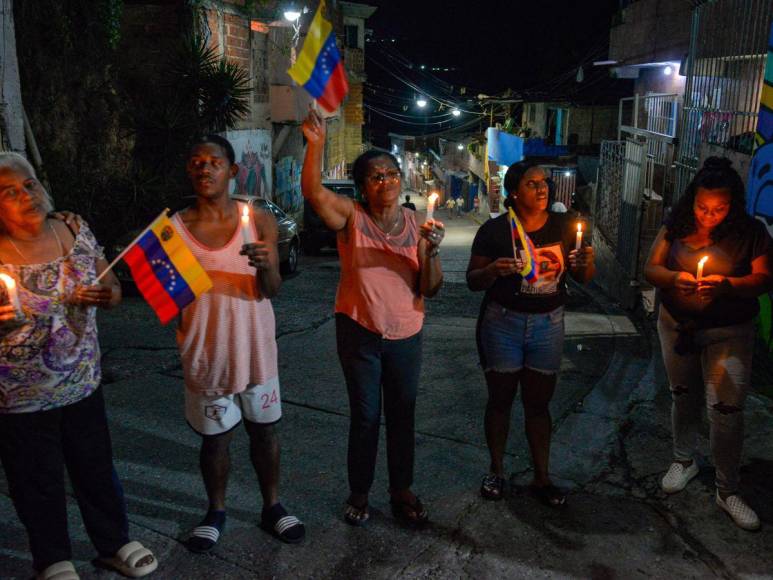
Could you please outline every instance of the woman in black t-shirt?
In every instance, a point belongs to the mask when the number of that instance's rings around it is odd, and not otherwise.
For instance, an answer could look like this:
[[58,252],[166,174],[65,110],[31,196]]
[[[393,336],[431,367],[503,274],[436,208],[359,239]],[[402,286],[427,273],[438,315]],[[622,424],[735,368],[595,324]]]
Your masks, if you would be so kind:
[[646,280],[658,288],[661,305],[658,322],[658,332],[672,396],[673,462],[662,480],[662,489],[669,494],[681,491],[699,470],[694,458],[696,438],[700,424],[704,397],[710,425],[711,450],[716,470],[716,503],[743,529],[758,529],[760,522],[756,514],[738,494],[738,472],[743,440],[743,406],[749,388],[755,329],[753,320],[758,311],[758,297],[772,286],[768,258],[770,239],[764,225],[746,213],[743,181],[728,160],[714,157],[708,159],[692,181],[653,243],[645,270]]
[[[545,173],[537,164],[520,162],[510,166],[505,176],[504,185],[508,195],[504,206],[513,208],[533,244],[537,278],[531,281],[520,275],[524,265],[514,254],[508,215],[504,214],[485,223],[476,234],[467,271],[468,287],[474,291],[486,290],[478,323],[478,345],[489,393],[485,417],[485,432],[491,458],[490,473],[483,478],[480,491],[484,498],[495,500],[502,499],[505,485],[503,459],[509,428],[511,408],[519,383],[522,389],[526,433],[534,467],[534,478],[530,489],[545,505],[558,506],[565,504],[565,494],[551,483],[548,466],[552,423],[548,406],[554,392],[562,354],[564,337],[563,308],[566,298],[565,278],[567,271],[578,281],[587,282],[594,274],[593,249],[587,245],[575,250],[575,224],[568,215],[547,212],[548,186]],[[518,257],[526,248],[521,244]]]

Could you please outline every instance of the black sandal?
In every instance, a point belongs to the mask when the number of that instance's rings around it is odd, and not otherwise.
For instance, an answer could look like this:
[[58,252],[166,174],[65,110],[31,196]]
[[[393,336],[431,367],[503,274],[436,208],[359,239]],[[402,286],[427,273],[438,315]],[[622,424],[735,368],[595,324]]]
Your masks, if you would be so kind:
[[348,502],[347,501],[344,512],[344,520],[347,524],[358,527],[364,526],[369,519],[370,517],[367,501],[363,506],[356,506]]
[[278,539],[286,543],[293,544],[299,543],[305,538],[305,526],[297,517],[290,515],[279,502],[268,508],[264,508],[262,511],[260,527],[265,531],[271,534]]
[[505,488],[505,479],[494,474],[489,474],[482,479],[480,490],[481,496],[485,499],[495,501],[501,500],[504,496]]
[[417,527],[422,526],[428,522],[428,513],[417,495],[412,503],[399,500],[392,496],[390,500],[393,516],[404,524]]
[[543,504],[549,507],[557,508],[565,506],[567,494],[557,487],[551,484],[544,486],[537,486],[533,484],[529,486],[530,493]]

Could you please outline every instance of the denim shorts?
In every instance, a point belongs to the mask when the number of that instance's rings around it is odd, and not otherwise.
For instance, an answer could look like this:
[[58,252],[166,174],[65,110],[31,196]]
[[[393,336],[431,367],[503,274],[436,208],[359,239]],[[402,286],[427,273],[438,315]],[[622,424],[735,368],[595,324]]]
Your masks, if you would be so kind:
[[485,360],[484,371],[492,371],[505,373],[516,372],[526,368],[545,374],[557,374],[560,368],[564,338],[564,306],[546,313],[526,313],[507,309],[492,301],[484,312],[480,327],[480,344],[483,360]]

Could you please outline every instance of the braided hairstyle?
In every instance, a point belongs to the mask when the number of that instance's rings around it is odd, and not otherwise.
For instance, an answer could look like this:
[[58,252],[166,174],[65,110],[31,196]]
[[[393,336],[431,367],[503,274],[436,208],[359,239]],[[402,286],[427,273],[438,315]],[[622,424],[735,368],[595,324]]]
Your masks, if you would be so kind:
[[715,243],[729,235],[741,235],[750,225],[752,219],[746,211],[745,187],[739,174],[732,166],[732,160],[722,157],[709,157],[686,188],[685,193],[678,201],[674,207],[666,223],[667,230],[665,237],[669,242],[686,237],[695,232],[697,228],[694,211],[694,204],[696,195],[699,188],[710,189],[726,189],[730,194],[730,208],[728,214],[722,222],[713,229],[710,236]]

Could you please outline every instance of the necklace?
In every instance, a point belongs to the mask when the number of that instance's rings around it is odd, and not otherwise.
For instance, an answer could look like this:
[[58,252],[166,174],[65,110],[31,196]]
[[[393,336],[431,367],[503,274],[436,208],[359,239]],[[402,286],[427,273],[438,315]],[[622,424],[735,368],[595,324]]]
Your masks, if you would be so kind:
[[[51,226],[50,222],[46,222],[49,228],[53,233],[57,241],[58,246],[60,255],[64,255],[63,245],[59,236],[55,229]],[[29,261],[25,255],[21,251],[15,243],[10,235],[6,235],[8,240],[14,249],[20,256],[25,263],[29,263]]]
[[380,224],[376,223],[382,231],[386,236],[387,237],[391,237],[392,233],[398,224],[399,223],[400,215],[400,211],[396,216],[395,220],[391,227],[388,229],[383,228]]

